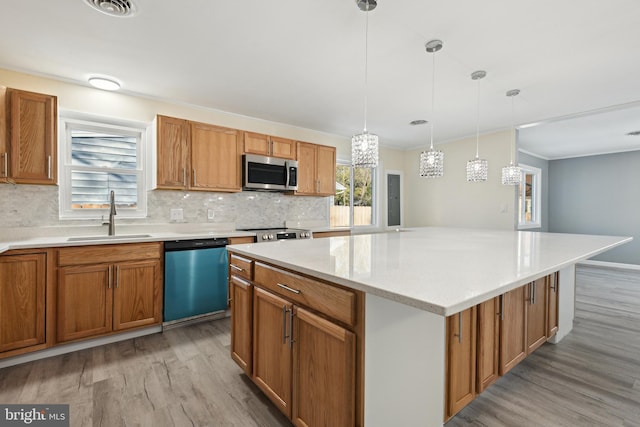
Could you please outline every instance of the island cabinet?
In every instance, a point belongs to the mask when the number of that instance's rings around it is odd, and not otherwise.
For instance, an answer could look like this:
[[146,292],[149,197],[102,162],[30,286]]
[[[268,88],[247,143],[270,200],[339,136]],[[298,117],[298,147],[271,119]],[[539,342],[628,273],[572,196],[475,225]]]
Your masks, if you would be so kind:
[[298,141],[297,146],[298,172],[298,189],[294,194],[303,195],[326,196],[331,196],[335,194],[336,153],[336,148],[328,146],[313,144]]
[[[244,258],[232,253],[230,260],[231,285],[234,290],[232,308],[232,357],[251,377],[254,382],[276,406],[298,426],[362,426],[363,410],[362,381],[363,377],[362,356],[363,301],[360,293],[291,272],[269,264]],[[247,344],[239,338],[246,335],[246,330],[237,332],[245,327],[248,319],[247,307],[252,307],[251,358],[240,353],[246,352]],[[240,276],[241,272],[238,268],[249,271],[247,261],[253,264],[253,278]],[[247,289],[252,289],[252,302],[247,297]]]
[[527,354],[531,353],[547,341],[547,310],[548,302],[547,298],[548,280],[548,276],[536,280],[530,283],[526,286],[527,290],[526,304],[527,322],[527,331],[526,335],[527,347]]
[[477,342],[477,377],[476,390],[478,394],[484,390],[498,379],[500,374],[499,369],[500,317],[500,297],[496,297],[477,305],[477,312],[478,333]]
[[296,143],[294,140],[272,136],[250,132],[243,132],[243,154],[255,154],[273,157],[283,158],[292,160],[296,158]]
[[64,248],[58,249],[57,320],[57,341],[64,342],[103,335],[129,329],[153,325],[161,323],[162,302],[161,243],[142,243],[140,244],[106,245]]
[[446,375],[446,410],[445,419],[450,418],[475,398],[476,394],[476,340],[477,336],[476,323],[476,306],[448,317],[446,321],[447,354],[445,371]]
[[157,116],[157,189],[183,189],[207,191],[241,191],[241,164],[240,159],[242,148],[241,131],[212,125],[163,116]]
[[525,285],[507,292],[500,297],[501,301],[500,316],[500,338],[499,342],[500,356],[499,374],[504,375],[527,356],[527,338],[526,334],[527,330],[526,293],[527,286]]
[[7,120],[3,116],[0,130],[5,130],[0,137],[0,180],[20,184],[56,184],[57,170],[57,98],[54,96],[8,88],[0,97],[5,98],[4,103],[7,113]]
[[8,254],[0,256],[0,358],[15,355],[29,351],[42,349],[47,345],[46,328],[47,256],[46,252],[13,251]]

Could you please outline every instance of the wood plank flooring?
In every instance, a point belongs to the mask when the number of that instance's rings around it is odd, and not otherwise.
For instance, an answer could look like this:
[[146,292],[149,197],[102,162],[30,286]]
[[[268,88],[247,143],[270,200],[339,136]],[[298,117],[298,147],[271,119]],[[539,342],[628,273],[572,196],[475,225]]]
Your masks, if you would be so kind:
[[[291,425],[247,378],[229,357],[229,320],[224,319],[173,329],[166,332],[11,367],[0,370],[0,403],[69,403],[72,426],[247,426],[274,427]],[[628,272],[581,266],[577,272],[577,304],[574,330],[559,345],[546,344],[487,390],[447,423],[447,427],[461,426],[520,427],[640,426],[640,272]]]
[[573,331],[557,345],[547,343],[484,392],[447,423],[445,427],[470,426],[511,427],[516,426],[545,427],[556,426],[579,427],[586,426],[621,427],[640,426],[640,271],[627,271],[581,266],[577,268],[576,313]]

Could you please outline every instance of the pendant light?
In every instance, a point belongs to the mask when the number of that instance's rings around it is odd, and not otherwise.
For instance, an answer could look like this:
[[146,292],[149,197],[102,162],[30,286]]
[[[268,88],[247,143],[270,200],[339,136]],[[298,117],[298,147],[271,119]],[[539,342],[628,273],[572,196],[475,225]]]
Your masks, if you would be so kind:
[[477,109],[476,132],[476,155],[474,159],[467,162],[467,181],[472,182],[482,182],[488,180],[488,160],[479,158],[479,126],[480,104],[480,80],[486,76],[486,71],[476,71],[471,74],[471,79],[477,81]]
[[365,58],[364,81],[365,85],[364,108],[364,125],[363,132],[352,137],[352,165],[360,167],[377,167],[378,163],[378,136],[367,131],[367,107],[368,61],[368,20],[369,12],[375,9],[377,5],[376,0],[356,0],[358,7],[366,14],[365,37]]
[[443,177],[444,159],[444,153],[439,150],[435,150],[433,145],[434,135],[435,107],[435,53],[442,49],[444,43],[440,40],[430,40],[425,46],[427,52],[433,54],[432,61],[432,78],[431,107],[430,134],[430,147],[428,151],[423,151],[420,156],[419,173],[421,177],[430,178]]
[[514,98],[520,93],[520,89],[514,89],[506,92],[506,96],[511,98],[511,123],[510,142],[513,142],[514,149],[510,148],[510,165],[502,168],[502,185],[520,185],[521,181],[521,168],[515,165],[514,164],[514,152],[516,143],[515,126]]

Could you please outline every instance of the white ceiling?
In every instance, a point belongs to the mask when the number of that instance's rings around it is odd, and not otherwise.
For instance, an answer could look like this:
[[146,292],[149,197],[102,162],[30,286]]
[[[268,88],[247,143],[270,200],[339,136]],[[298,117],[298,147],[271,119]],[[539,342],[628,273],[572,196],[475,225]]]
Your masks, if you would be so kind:
[[[352,0],[301,1],[297,0],[258,1],[198,0],[181,1],[134,0],[140,12],[132,18],[112,18],[89,8],[83,0],[35,1],[0,0],[0,67],[86,84],[88,76],[98,74],[120,79],[124,91],[207,107],[345,136],[362,131],[363,125],[365,15]],[[428,126],[409,127],[408,122],[415,119],[435,119],[436,142],[444,142],[475,134],[476,106],[476,84],[469,75],[481,68],[489,73],[481,83],[480,132],[508,128],[511,122],[511,104],[504,92],[518,87],[522,92],[516,99],[516,123],[546,122],[551,119],[640,101],[640,3],[636,0],[441,1],[379,0],[377,9],[369,14],[369,87],[368,130],[379,135],[382,145],[399,148],[426,147]],[[525,149],[548,158],[563,157],[590,152],[586,142],[570,150],[566,141],[573,138],[572,130],[563,130],[564,134],[551,142],[526,139]],[[444,41],[444,48],[436,56],[436,115],[430,112],[432,56],[424,51],[424,43],[437,37]],[[640,122],[630,125],[612,132],[622,133],[640,129]],[[597,150],[604,152],[609,140],[596,140]]]

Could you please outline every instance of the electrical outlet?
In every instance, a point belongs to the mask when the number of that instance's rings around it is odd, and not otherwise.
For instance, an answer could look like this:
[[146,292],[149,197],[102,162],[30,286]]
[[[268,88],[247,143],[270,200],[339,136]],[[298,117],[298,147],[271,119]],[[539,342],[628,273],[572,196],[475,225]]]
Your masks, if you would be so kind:
[[171,209],[170,212],[170,220],[175,221],[182,221],[183,219],[183,210],[182,208],[178,208],[176,209]]
[[214,218],[215,214],[213,209],[208,209],[207,212],[207,219],[210,220],[214,220]]

